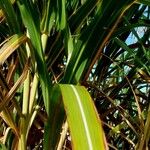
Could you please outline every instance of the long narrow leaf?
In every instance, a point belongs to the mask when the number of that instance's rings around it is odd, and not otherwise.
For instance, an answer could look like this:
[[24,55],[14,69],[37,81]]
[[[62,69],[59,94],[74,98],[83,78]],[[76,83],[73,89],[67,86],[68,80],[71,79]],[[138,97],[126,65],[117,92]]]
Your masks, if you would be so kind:
[[18,22],[17,17],[14,10],[10,0],[1,0],[0,3],[0,9],[1,7],[6,17],[7,21],[9,25],[9,28],[12,33],[20,33],[20,28]]
[[46,109],[48,108],[49,102],[49,95],[51,83],[49,77],[48,72],[46,68],[46,65],[43,52],[41,40],[40,33],[40,25],[39,18],[38,18],[36,13],[33,7],[32,3],[30,3],[27,1],[19,0],[18,3],[19,8],[22,16],[22,19],[28,30],[31,41],[34,48],[34,54],[36,59],[37,67],[40,79],[42,90],[44,101]]
[[73,149],[78,150],[85,149],[94,150],[99,149],[104,150],[105,148],[104,141],[104,137],[103,132],[99,118],[91,98],[89,94],[86,89],[82,86],[64,85],[61,84],[59,85],[61,90],[65,109],[67,114],[67,118],[69,125],[70,130],[72,139]]
[[[82,86],[77,86],[64,84],[60,84],[54,87],[54,96],[59,95],[61,94],[65,110],[67,115],[67,119],[69,124],[69,128],[71,133],[72,143],[73,149],[78,150],[84,149],[88,150],[95,150],[99,149],[103,150],[105,149],[104,136],[102,126],[92,100],[89,94],[86,89]],[[53,122],[49,122],[50,125]]]

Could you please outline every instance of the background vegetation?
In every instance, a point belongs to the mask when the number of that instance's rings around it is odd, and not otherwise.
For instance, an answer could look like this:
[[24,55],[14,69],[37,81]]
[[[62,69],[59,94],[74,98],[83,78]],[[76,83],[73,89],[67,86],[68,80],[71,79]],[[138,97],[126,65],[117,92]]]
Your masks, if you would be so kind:
[[[53,1],[47,0],[0,0],[0,104],[0,139],[1,149],[16,149],[20,150],[29,149],[93,149],[95,150],[100,149],[131,149],[144,150],[150,148],[150,62],[150,4],[149,0],[127,0],[123,1],[113,0],[57,0]],[[104,130],[105,136],[101,127],[101,123]],[[86,121],[88,128],[84,125]]]

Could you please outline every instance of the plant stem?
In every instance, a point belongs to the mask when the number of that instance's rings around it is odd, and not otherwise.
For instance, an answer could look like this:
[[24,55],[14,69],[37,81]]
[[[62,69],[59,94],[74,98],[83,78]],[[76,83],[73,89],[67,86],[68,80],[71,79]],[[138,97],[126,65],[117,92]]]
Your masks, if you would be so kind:
[[25,117],[21,117],[20,122],[20,137],[19,142],[18,149],[22,150],[26,150],[27,138],[27,130],[28,122],[29,106],[29,102],[30,86],[30,72],[28,71],[27,77],[24,83],[23,99],[22,108],[22,113],[24,116]]
[[62,131],[61,135],[57,149],[58,150],[62,150],[63,146],[67,133],[68,129],[68,125],[67,121],[66,121],[63,127],[63,131]]

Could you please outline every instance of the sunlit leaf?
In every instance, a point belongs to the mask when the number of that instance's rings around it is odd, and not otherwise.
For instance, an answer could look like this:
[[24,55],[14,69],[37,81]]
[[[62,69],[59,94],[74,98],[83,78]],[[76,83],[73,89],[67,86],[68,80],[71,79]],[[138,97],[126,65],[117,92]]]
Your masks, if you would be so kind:
[[13,35],[10,39],[6,40],[6,41],[2,47],[0,49],[0,64],[4,63],[5,60],[19,47],[21,47],[19,46],[27,41],[27,37],[24,35]]
[[19,0],[18,2],[18,6],[19,6],[23,21],[28,30],[30,38],[34,48],[34,53],[37,65],[38,73],[39,73],[42,90],[44,99],[44,101],[46,109],[47,109],[50,102],[49,99],[50,90],[51,82],[49,78],[48,71],[47,71],[44,57],[41,40],[40,35],[40,25],[39,18],[40,17],[35,14],[39,12],[35,12],[33,7],[33,3],[30,3],[26,1]]
[[[103,130],[95,107],[89,94],[86,89],[82,86],[77,86],[64,84],[60,84],[56,86],[54,92],[52,96],[58,96],[59,101],[56,103],[60,104],[60,96],[59,95],[61,94],[64,106],[67,116],[67,118],[71,135],[73,149],[77,150],[84,149],[95,149],[99,148],[103,150],[105,149],[104,136]],[[52,107],[56,109],[61,109],[54,106]],[[58,114],[58,110],[54,113]],[[50,125],[53,122],[49,122]],[[47,133],[51,135],[51,132]],[[52,111],[51,114],[52,112],[54,116],[54,114]]]

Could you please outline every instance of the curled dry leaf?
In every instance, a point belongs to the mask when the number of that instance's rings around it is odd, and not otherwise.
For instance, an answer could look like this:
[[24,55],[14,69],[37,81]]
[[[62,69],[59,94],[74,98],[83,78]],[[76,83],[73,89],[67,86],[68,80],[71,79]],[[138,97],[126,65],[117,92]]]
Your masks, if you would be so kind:
[[27,41],[27,37],[24,35],[20,35],[16,34],[12,36],[9,40],[7,39],[6,38],[7,43],[6,41],[5,44],[1,47],[0,52],[0,64],[3,64],[6,59],[19,47],[20,47],[20,45]]

